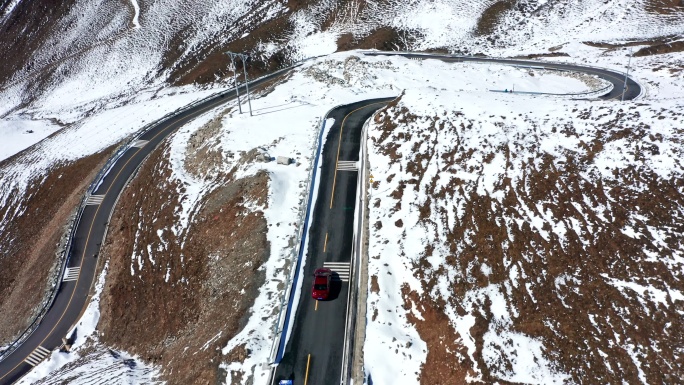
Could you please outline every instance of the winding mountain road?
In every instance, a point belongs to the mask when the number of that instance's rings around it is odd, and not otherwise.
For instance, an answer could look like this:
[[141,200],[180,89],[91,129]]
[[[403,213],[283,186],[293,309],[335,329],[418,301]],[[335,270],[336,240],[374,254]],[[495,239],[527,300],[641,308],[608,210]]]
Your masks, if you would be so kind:
[[[574,72],[597,76],[613,84],[612,90],[608,93],[597,98],[604,100],[615,100],[619,99],[630,100],[636,99],[640,95],[642,90],[639,84],[631,78],[623,73],[604,68],[589,66],[518,59],[491,58],[479,57],[473,57],[454,55],[428,54],[418,53],[396,53],[377,51],[364,52],[365,55],[374,56],[400,56],[412,59],[434,59],[449,62],[460,62],[491,63],[523,67],[529,67],[537,69],[541,69]],[[624,88],[624,98],[622,97],[623,93]]]
[[[358,185],[363,185],[363,181],[358,180],[358,168],[365,164],[365,160],[359,158],[362,127],[375,111],[385,106],[392,99],[376,100],[363,101],[339,107],[331,111],[325,118],[335,118],[335,123],[329,130],[322,153],[322,161],[320,183],[312,219],[307,252],[309,259],[305,262],[301,290],[292,331],[281,359],[276,358],[276,366],[272,374],[271,384],[277,384],[283,380],[292,380],[295,385],[313,385],[348,384],[352,349],[345,351],[344,347],[353,337],[353,328],[347,328],[349,308],[356,305],[349,302],[350,292],[356,284],[353,280],[353,263],[359,259],[352,254],[359,251],[353,249],[355,211],[362,208],[357,207],[355,198]],[[425,59],[435,59],[450,62],[462,62],[466,61],[520,66],[579,72],[595,75],[613,83],[612,90],[599,98],[604,100],[621,99],[625,75],[620,73],[598,68],[502,59],[468,58],[443,55],[411,54],[379,52],[366,53],[368,55],[391,55]],[[320,267],[329,267],[350,278],[333,286],[333,299],[324,302],[313,300],[310,294],[314,270]],[[641,92],[639,84],[628,78],[624,100],[635,99]],[[350,162],[356,165],[353,171],[347,166]],[[356,219],[364,215],[357,214]]]
[[[358,168],[363,160],[358,159],[362,124],[378,109],[385,105],[390,99],[364,101],[337,108],[329,114],[336,119],[323,150],[323,161],[320,186],[310,233],[308,255],[312,256],[305,266],[302,289],[292,333],[273,378],[294,379],[296,384],[334,384],[342,381],[343,346],[351,335],[345,334],[345,316],[349,305],[349,273],[352,269],[352,243],[357,183]],[[234,98],[227,92],[201,103],[157,124],[134,142],[115,163],[91,196],[76,227],[65,275],[54,302],[36,330],[19,346],[0,362],[0,384],[10,384],[15,382],[62,345],[62,340],[78,321],[88,301],[96,274],[99,249],[106,232],[106,227],[118,196],[130,178],[154,149],[171,134],[188,122]],[[502,64],[524,66],[542,66],[549,69],[579,72],[596,75],[615,84],[613,90],[601,99],[621,99],[625,74],[608,70],[574,65],[502,59],[473,58],[445,55],[381,52],[363,52],[367,55],[399,55],[404,57],[453,61],[492,62]],[[310,297],[311,274],[314,268],[328,265],[336,272],[339,278],[333,287],[333,300],[319,304]],[[642,93],[638,84],[628,77],[624,95],[625,100],[634,99]],[[268,81],[284,72],[283,70],[249,83],[253,87]]]
[[[296,383],[323,384],[340,383],[343,348],[349,293],[354,261],[352,257],[352,243],[357,184],[362,126],[367,119],[380,108],[385,106],[393,98],[368,100],[335,108],[325,118],[335,118],[335,122],[329,129],[322,153],[321,176],[309,234],[308,251],[309,258],[303,270],[302,291],[297,308],[297,315],[289,342],[275,374],[275,380],[296,379]],[[316,301],[311,296],[314,269],[328,266],[336,275],[331,290],[331,298],[326,301]]]
[[[148,155],[171,134],[184,125],[208,111],[234,99],[234,89],[220,94],[159,123],[137,139],[113,165],[93,194],[87,197],[86,206],[76,226],[64,276],[54,301],[37,328],[22,344],[0,362],[0,384],[10,384],[16,382],[35,366],[45,359],[53,350],[58,349],[63,345],[63,339],[77,323],[89,299],[95,278],[99,250],[106,232],[106,228],[118,197],[130,178],[142,164]],[[282,74],[284,69],[270,75],[251,82],[250,86],[255,87]]]

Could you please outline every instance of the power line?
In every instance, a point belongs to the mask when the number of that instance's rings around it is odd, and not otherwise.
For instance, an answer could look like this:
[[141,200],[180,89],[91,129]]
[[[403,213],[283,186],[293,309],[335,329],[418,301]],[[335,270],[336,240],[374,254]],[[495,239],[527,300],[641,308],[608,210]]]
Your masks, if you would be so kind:
[[249,106],[250,116],[254,116],[252,114],[251,102],[249,94],[248,77],[247,78],[246,64],[249,56],[245,54],[226,51],[225,53],[230,57],[233,70],[236,93],[238,101],[239,113],[242,113],[241,107],[241,103],[239,95],[239,86],[237,82],[237,68],[235,62],[236,59],[241,59],[243,64],[244,81],[247,95],[248,104]]
[[628,63],[624,81],[622,94],[621,99],[621,101],[624,101],[624,97],[626,92],[627,82],[628,76],[630,69],[632,53],[632,51],[630,48],[630,52],[628,56]]

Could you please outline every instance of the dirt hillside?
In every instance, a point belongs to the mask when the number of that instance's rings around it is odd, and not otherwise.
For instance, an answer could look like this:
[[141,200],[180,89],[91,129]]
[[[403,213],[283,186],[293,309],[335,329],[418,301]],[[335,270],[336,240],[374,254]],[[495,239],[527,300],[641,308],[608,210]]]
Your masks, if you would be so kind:
[[237,361],[249,353],[240,347],[224,358],[220,349],[242,328],[248,317],[248,311],[264,278],[259,268],[267,256],[266,223],[260,211],[252,211],[249,207],[266,205],[268,175],[264,172],[250,178],[235,180],[227,174],[192,217],[190,229],[182,234],[174,234],[174,227],[178,220],[178,191],[183,189],[171,178],[165,147],[161,147],[154,152],[122,195],[111,223],[104,251],[110,265],[102,300],[99,329],[106,344],[137,354],[146,361],[160,366],[169,384],[198,384],[219,383],[225,376],[218,367],[223,360]]

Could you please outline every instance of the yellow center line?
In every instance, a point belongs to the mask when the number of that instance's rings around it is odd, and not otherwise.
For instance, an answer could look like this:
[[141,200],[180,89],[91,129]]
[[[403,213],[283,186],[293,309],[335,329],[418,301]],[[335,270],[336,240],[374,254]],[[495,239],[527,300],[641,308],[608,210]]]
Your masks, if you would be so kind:
[[[39,344],[40,347],[49,338],[65,316],[69,308],[75,294],[76,288],[79,284],[81,275],[79,270],[79,275],[75,283],[75,285],[65,309],[53,327],[43,340]],[[197,111],[191,115],[175,123],[170,125],[152,137],[149,141],[153,140],[166,131],[175,126],[184,124],[188,121],[209,109],[223,103],[214,103]],[[79,269],[82,269],[86,256],[86,252],[92,230],[100,208],[100,205],[98,205],[89,229],[83,251],[82,258]],[[126,166],[143,148],[139,148],[129,159],[119,171],[114,178],[108,189],[102,195],[103,197],[107,195],[112,186]],[[29,354],[9,371],[4,376],[0,377],[0,381],[11,373],[31,355]],[[95,278],[95,274],[91,282],[91,286]],[[221,102],[226,102],[230,99],[226,99]],[[181,124],[184,119],[186,121]]]
[[304,382],[304,385],[307,385],[308,379],[309,370],[310,364],[310,360],[311,356],[310,354],[308,355],[306,371]]
[[315,305],[315,311],[317,311],[318,304],[318,300],[316,300]]
[[387,102],[375,102],[377,103],[372,103],[358,108],[348,113],[344,118],[341,125],[336,159],[334,175],[333,186],[331,195],[330,206],[331,210],[333,205],[334,199],[334,194],[335,190],[336,182],[337,169],[339,161],[339,155],[341,147],[342,137],[344,125],[348,117],[355,112],[368,107],[378,104],[387,104]]
[[326,252],[327,248],[328,237],[328,233],[326,233],[324,245],[324,250],[322,251]]
[[[623,92],[607,100],[618,99],[616,98],[621,97],[628,92],[629,88],[629,87],[628,83],[625,83],[623,89],[624,87]],[[616,78],[611,76],[611,77],[618,80],[621,80]]]

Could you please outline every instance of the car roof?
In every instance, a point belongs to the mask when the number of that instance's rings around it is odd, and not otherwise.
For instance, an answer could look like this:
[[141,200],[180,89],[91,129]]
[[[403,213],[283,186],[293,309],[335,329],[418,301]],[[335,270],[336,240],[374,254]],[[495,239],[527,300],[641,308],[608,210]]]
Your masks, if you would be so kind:
[[315,277],[314,284],[323,284],[327,283],[327,275],[320,275]]

